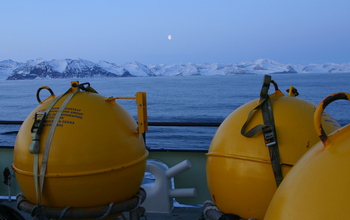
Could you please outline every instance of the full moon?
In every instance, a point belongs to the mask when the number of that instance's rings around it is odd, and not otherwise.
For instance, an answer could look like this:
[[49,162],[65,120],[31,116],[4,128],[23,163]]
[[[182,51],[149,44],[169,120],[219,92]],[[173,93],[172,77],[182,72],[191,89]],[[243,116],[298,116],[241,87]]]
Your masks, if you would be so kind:
[[168,39],[171,40],[172,39],[172,35],[168,35]]

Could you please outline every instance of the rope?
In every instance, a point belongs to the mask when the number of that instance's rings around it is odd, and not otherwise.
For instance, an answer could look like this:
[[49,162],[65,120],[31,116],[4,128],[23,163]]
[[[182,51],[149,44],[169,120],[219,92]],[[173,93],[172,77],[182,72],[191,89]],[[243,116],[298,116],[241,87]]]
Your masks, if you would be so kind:
[[213,205],[214,206],[215,205],[213,201],[211,200],[207,200],[204,202],[204,206],[208,204],[209,205]]
[[29,202],[29,200],[27,200],[25,196],[23,194],[19,194],[16,196],[18,200],[19,195],[20,196],[24,198],[18,201],[17,199],[16,209],[17,208],[19,210],[21,210],[20,205],[22,202]]
[[[17,194],[17,209],[31,214],[33,216],[38,217],[42,217],[44,213],[46,218],[54,218],[59,220],[67,218],[78,219],[84,218],[93,219],[104,219],[108,216],[114,216],[112,218],[121,217],[126,220],[125,215],[124,217],[123,212],[132,212],[131,209],[135,207],[135,205],[141,201],[146,198],[145,192],[141,187],[136,196],[140,199],[137,202],[134,197],[130,198],[130,199],[123,202],[113,203],[113,202],[107,205],[102,206],[90,207],[74,207],[68,206],[64,208],[55,207],[51,207],[38,204],[34,204],[27,200],[23,194]],[[139,217],[144,217],[145,211],[143,207],[138,205],[138,208],[132,213],[138,216],[137,220],[141,218]],[[7,219],[10,220],[16,220],[14,219]]]
[[208,218],[207,213],[208,211],[213,210],[220,212],[222,212],[215,206],[209,206],[205,208],[203,212],[206,218]]
[[38,208],[40,213],[40,210],[43,205],[39,204],[38,204],[36,205],[32,208],[32,209],[30,213],[30,214],[33,218],[36,214],[36,211]]
[[147,217],[145,215],[145,210],[142,206],[141,208],[142,199],[142,196],[138,193],[134,196],[137,197],[138,203],[133,209],[128,212],[132,213],[131,212],[137,211],[139,219],[142,217],[143,218],[146,220],[147,220]]
[[109,215],[112,208],[114,204],[113,202],[111,203],[110,203],[105,213],[103,213],[105,214],[100,217],[95,219],[102,219]]
[[[203,211],[202,215],[202,219],[208,219],[211,217],[207,215],[208,210],[209,211],[212,210],[216,211],[221,214],[220,218],[218,219],[222,220],[229,219],[234,219],[245,220],[239,216],[234,214],[225,214],[223,213],[217,208],[212,200],[208,200],[204,202],[204,207],[207,206]],[[246,220],[250,220],[255,220],[257,219],[250,218]]]
[[208,206],[203,210],[203,214],[206,219],[210,218],[209,217],[207,214],[208,211],[213,210],[221,213],[221,211],[217,208],[212,200],[206,200],[204,203],[203,207]]
[[61,212],[59,217],[58,220],[61,220],[69,209],[73,207],[71,206],[67,206],[66,208],[61,211],[63,212]]
[[142,200],[141,202],[142,198],[142,196],[138,194],[136,194],[135,197],[137,197],[138,201],[138,203],[135,207],[135,208],[130,211],[132,211],[136,210],[141,204]]

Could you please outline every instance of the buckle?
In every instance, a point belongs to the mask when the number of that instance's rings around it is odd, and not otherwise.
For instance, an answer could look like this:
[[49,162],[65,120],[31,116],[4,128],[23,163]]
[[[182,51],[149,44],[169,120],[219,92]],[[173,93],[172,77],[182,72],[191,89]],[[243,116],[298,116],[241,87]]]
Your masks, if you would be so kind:
[[41,128],[43,124],[43,120],[45,119],[47,113],[45,112],[38,112],[34,114],[36,115],[35,116],[33,125],[31,129],[31,132],[35,132],[35,130],[37,130]]
[[271,128],[271,126],[267,126],[263,129],[263,133],[265,141],[265,145],[268,147],[276,144],[276,139],[274,133]]

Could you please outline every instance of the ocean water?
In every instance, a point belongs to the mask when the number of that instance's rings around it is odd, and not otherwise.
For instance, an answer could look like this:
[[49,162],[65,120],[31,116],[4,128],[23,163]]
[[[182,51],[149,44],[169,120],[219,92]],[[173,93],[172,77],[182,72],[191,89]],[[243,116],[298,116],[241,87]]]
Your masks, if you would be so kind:
[[[259,97],[264,75],[238,75],[220,76],[215,76],[152,77],[112,78],[99,78],[79,79],[80,83],[89,82],[93,88],[106,97],[127,96],[135,96],[136,92],[147,92],[148,116],[149,122],[221,122],[231,113],[240,106]],[[76,79],[46,79],[42,80],[8,81],[0,80],[0,120],[24,120],[27,116],[38,104],[36,97],[36,92],[39,87],[44,86],[50,87],[56,95],[64,93],[70,86],[70,82]],[[286,94],[285,90],[292,86],[296,87],[299,93],[299,97],[317,104],[329,95],[338,92],[350,92],[350,74],[302,74],[272,75],[272,79],[277,82],[280,90]],[[150,126],[146,136],[147,146],[154,149],[164,148],[169,149],[208,149],[217,127],[160,127]],[[350,124],[350,103],[341,99],[329,105],[326,110],[342,125]],[[0,125],[0,146],[13,146],[20,125]],[[136,118],[136,106],[134,100],[118,100],[118,102]],[[44,89],[40,96],[44,98],[49,94]],[[270,94],[275,90],[270,86]]]

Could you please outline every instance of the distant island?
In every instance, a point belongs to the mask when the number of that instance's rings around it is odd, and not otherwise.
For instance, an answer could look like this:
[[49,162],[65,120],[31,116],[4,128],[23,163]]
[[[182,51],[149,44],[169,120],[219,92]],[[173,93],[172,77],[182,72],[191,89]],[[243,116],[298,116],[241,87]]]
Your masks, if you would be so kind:
[[100,61],[96,63],[83,59],[55,59],[48,61],[42,59],[30,60],[26,62],[18,62],[11,60],[0,61],[0,80],[21,80],[44,79],[76,78],[111,77],[147,77],[170,76],[189,76],[212,75],[227,75],[250,74],[286,74],[309,73],[350,73],[350,62],[341,64],[331,63],[302,65],[290,64],[282,64],[269,59],[260,59],[253,61],[237,63],[180,63],[168,65],[164,64],[150,65],[145,65],[136,61],[122,64],[117,64],[106,61]]

